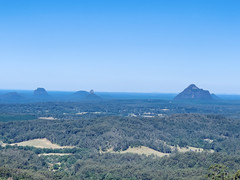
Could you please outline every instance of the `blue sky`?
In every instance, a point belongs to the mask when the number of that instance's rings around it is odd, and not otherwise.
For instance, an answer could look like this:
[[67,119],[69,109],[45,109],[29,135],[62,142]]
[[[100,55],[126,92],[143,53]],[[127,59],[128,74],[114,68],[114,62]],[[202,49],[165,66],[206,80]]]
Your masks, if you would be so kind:
[[178,92],[193,82],[200,87],[215,93],[240,94],[240,84],[238,79],[240,75],[240,0],[127,0],[24,0],[0,0],[0,89],[34,89],[38,87],[44,87],[49,90],[68,90],[73,91],[83,89],[95,89],[95,91],[126,92]]

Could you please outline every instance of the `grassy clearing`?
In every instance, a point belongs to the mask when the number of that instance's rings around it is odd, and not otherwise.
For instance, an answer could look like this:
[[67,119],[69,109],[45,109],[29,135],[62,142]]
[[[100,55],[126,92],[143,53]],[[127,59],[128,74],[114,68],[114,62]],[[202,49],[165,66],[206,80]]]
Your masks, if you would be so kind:
[[206,150],[202,148],[198,148],[189,146],[185,147],[174,146],[170,146],[171,150],[173,151],[177,151],[181,153],[190,152],[188,151],[196,152],[200,152],[207,151],[212,153],[215,151],[213,150]]
[[52,117],[40,117],[37,119],[46,120],[58,120],[56,118]]
[[[126,150],[122,151],[114,151],[113,148],[111,148],[104,152],[102,151],[99,152],[102,153],[120,153],[118,154],[132,153],[142,155],[151,156],[149,155],[154,155],[160,157],[168,156],[172,153],[163,153],[150,148],[145,146],[141,146],[137,147],[130,147]],[[173,146],[168,146],[170,147],[172,151],[176,151],[180,153],[191,152],[189,151],[196,152],[200,152],[207,151],[211,153],[215,152],[212,150],[205,150],[201,148],[198,148],[189,146],[185,147]]]
[[160,157],[168,156],[171,154],[167,153],[163,153],[147,147],[145,146],[140,146],[138,147],[130,147],[126,150],[122,151],[123,150],[119,151],[114,151],[113,148],[111,148],[106,151],[101,151],[100,149],[100,153],[112,153],[119,154],[132,153],[140,155],[144,155],[148,156],[153,155]]
[[75,147],[71,146],[62,146],[55,144],[54,144],[47,139],[45,138],[41,139],[35,139],[21,142],[17,143],[9,144],[13,146],[13,145],[22,146],[31,146],[37,148],[41,148],[56,149],[64,149],[66,148],[71,149]]
[[41,154],[38,154],[38,156],[68,156],[73,154],[71,153],[45,153]]
[[141,155],[148,155],[146,156],[154,155],[160,157],[169,156],[169,153],[163,153],[152,149],[144,146],[139,146],[141,147],[129,147],[127,150],[118,152],[121,154],[129,153],[133,153]]

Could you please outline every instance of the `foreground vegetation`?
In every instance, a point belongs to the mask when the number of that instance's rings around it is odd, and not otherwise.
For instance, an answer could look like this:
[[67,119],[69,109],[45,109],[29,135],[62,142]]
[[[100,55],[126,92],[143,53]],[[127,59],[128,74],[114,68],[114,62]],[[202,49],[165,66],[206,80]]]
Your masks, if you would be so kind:
[[171,155],[170,157],[159,158],[152,156],[143,156],[131,154],[110,154],[112,153],[100,154],[95,152],[87,151],[77,152],[70,156],[39,156],[31,150],[23,150],[16,147],[12,147],[10,148],[2,148],[0,151],[0,173],[1,177],[12,177],[15,179],[72,179],[149,179],[206,179],[206,176],[211,172],[207,169],[213,164],[222,164],[228,167],[228,176],[234,176],[236,171],[240,168],[240,160],[239,156],[232,156],[220,153],[202,153],[190,152]]

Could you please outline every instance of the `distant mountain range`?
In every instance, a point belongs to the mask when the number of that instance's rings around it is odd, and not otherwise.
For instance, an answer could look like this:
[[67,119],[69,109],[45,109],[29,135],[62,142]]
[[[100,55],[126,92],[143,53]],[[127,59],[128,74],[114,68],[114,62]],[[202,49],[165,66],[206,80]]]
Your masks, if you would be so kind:
[[211,93],[207,90],[204,90],[199,88],[194,84],[192,84],[189,86],[180,93],[173,99],[176,100],[180,101],[185,100],[193,100],[206,101],[210,101],[214,100],[219,99],[215,94],[209,94]]
[[208,90],[204,90],[199,88],[194,84],[192,84],[178,94],[149,93],[123,93],[117,92],[113,93],[109,92],[98,92],[96,95],[93,90],[89,91],[90,92],[82,90],[75,92],[47,91],[43,88],[38,88],[33,91],[27,90],[18,90],[14,92],[6,90],[0,90],[0,103],[15,103],[48,102],[77,102],[103,100],[119,100],[124,99],[128,100],[133,99],[145,99],[150,100],[152,99],[169,101],[173,100],[178,101],[202,101],[227,100],[240,100],[240,96],[232,95],[222,95],[216,96],[215,94],[211,94]]
[[43,88],[36,88],[38,89],[34,90],[32,95],[26,94],[28,95],[24,95],[17,93],[19,92],[8,92],[4,94],[0,95],[0,103],[17,103],[36,102],[40,102],[59,101],[71,101],[75,102],[82,101],[87,101],[100,100],[101,98],[97,95],[96,95],[92,89],[90,92],[84,91],[78,91],[70,95],[66,95],[58,96],[57,97],[49,95],[49,93]]

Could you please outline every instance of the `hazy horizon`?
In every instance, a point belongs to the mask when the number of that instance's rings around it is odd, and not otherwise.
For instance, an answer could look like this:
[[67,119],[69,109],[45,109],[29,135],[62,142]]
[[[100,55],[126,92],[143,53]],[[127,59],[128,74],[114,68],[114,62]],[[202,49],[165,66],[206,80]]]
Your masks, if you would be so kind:
[[[178,92],[144,92],[138,91],[140,92],[128,91],[95,91],[93,88],[94,92],[97,93],[111,93],[116,94],[114,93],[127,94],[157,94],[162,95],[160,94],[172,95],[176,95],[183,91],[185,88]],[[48,89],[44,89],[48,92],[72,93],[79,91],[84,91],[91,92],[89,91],[93,89],[82,89],[74,90],[69,90],[53,89],[54,90]],[[5,93],[12,92],[19,92],[23,91],[32,92],[38,88],[34,88],[36,89],[0,89],[0,93],[1,91]],[[240,96],[240,94],[222,93],[215,93],[208,90],[211,94],[214,94],[222,96]],[[208,89],[205,89],[201,88],[201,89],[206,90]]]
[[40,1],[22,0],[0,1],[0,58],[1,62],[0,71],[0,87],[4,89],[21,89],[32,90],[38,87],[43,87],[48,90],[67,91],[88,90],[93,89],[97,92],[171,93],[179,93],[190,84],[194,83],[200,88],[204,89],[216,94],[240,94],[240,84],[236,82],[236,77],[240,77],[240,55],[239,51],[240,47],[240,14],[239,9],[240,1],[234,0],[228,1],[206,0],[196,1],[184,0],[180,1],[176,0],[164,1],[155,0],[149,1],[140,0],[102,1],[93,0],[85,1],[44,0]]

